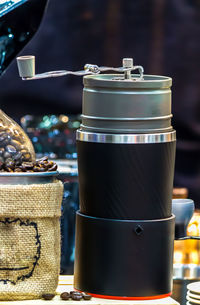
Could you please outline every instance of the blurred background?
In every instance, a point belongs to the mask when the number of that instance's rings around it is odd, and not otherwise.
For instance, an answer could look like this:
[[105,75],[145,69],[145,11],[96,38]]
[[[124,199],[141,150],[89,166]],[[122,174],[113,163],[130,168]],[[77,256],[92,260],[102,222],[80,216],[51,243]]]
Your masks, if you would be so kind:
[[[36,73],[59,69],[80,70],[87,63],[112,66],[120,66],[123,57],[134,57],[134,63],[143,66],[146,74],[153,74],[169,76],[173,78],[172,101],[173,125],[177,132],[177,148],[174,187],[186,189],[178,195],[176,189],[174,196],[185,196],[194,200],[196,209],[200,209],[200,55],[200,0],[86,0],[50,0],[39,30],[19,55],[36,55]],[[63,207],[62,232],[68,232],[63,240],[62,269],[63,273],[73,273],[74,221],[75,211],[78,207],[78,191],[75,138],[75,131],[80,125],[82,87],[82,78],[72,76],[28,82],[23,82],[18,76],[16,63],[14,60],[0,79],[0,104],[3,111],[20,123],[27,132],[32,140],[38,155],[48,154],[52,159],[59,159],[60,172],[65,183],[65,190]],[[176,252],[184,251],[189,245],[194,248],[195,254],[190,260],[176,254],[176,264],[194,264],[199,265],[199,242],[177,244]],[[199,219],[196,214],[195,231],[199,226]],[[63,163],[63,158],[68,161]]]
[[[82,69],[85,63],[93,63],[100,65],[120,66],[123,57],[133,57],[135,64],[143,65],[146,74],[170,75],[173,79],[172,98],[173,127],[177,130],[177,143],[176,166],[174,185],[188,188],[190,197],[195,201],[196,207],[200,207],[200,57],[200,0],[125,0],[58,0],[50,0],[41,25],[37,33],[20,54],[34,54],[36,58],[36,73],[59,69],[69,69],[73,70]],[[14,60],[1,78],[0,103],[2,109],[18,122],[23,115],[31,114],[34,118],[28,118],[31,127],[31,120],[35,121],[36,116],[43,116],[48,114],[59,115],[76,115],[81,113],[82,78],[72,76],[29,82],[22,82],[18,75],[16,63]],[[47,120],[45,124],[48,130],[51,124]],[[78,123],[74,123],[76,129]]]

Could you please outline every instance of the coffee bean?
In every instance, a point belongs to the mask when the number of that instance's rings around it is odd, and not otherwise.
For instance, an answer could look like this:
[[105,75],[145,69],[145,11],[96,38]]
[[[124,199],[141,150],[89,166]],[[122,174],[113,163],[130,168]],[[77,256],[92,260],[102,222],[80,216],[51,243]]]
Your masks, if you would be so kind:
[[[27,153],[24,154],[22,153],[22,156],[21,159],[22,159],[22,161],[25,161],[26,162],[26,161],[31,161],[32,158],[31,157],[30,153],[27,152]],[[21,151],[22,152],[22,151]]]
[[43,161],[47,161],[49,159],[47,158],[49,157],[45,156],[37,160],[38,164],[39,163]]
[[45,167],[49,167],[49,162],[47,161],[43,161],[39,163],[42,167],[47,168]]
[[46,161],[42,162],[42,165],[46,168],[48,169],[53,167],[55,164],[53,161]]
[[50,168],[49,167],[48,171],[56,171],[57,169],[57,165],[55,164]]
[[61,292],[60,298],[63,300],[69,300],[70,296],[71,295],[67,292],[63,292],[62,294]]
[[22,143],[21,140],[22,142],[20,135],[18,135],[20,134],[16,135],[15,134],[11,136],[13,140],[17,141],[21,143]]
[[75,291],[70,291],[70,296],[73,296],[71,295],[77,292]]
[[4,169],[3,168],[4,163],[0,161],[0,169]]
[[36,165],[43,168],[48,169],[49,167],[49,161],[44,160],[46,161],[37,160],[39,161],[36,161]]
[[22,172],[24,171],[20,168],[16,168],[15,167],[14,172]]
[[22,149],[22,145],[19,141],[15,140],[12,139],[10,143],[10,144],[14,146],[18,151]]
[[42,171],[47,171],[48,169],[48,168],[41,164],[37,165],[42,169],[44,170]]
[[6,167],[12,169],[12,171],[15,167],[15,163],[12,159],[11,161],[6,162]]
[[8,144],[9,144],[10,140],[11,140],[10,136],[5,133],[1,135],[0,138],[0,146],[3,147]]
[[71,295],[72,300],[80,301],[82,298],[82,294],[78,293],[80,294],[74,293]]
[[12,172],[14,171],[10,168],[6,168],[6,171],[8,172]]
[[[57,170],[57,165],[53,161],[49,161],[47,156],[41,159],[34,162],[31,160],[31,156],[30,153],[28,153],[26,149],[24,149],[19,152],[13,153],[16,148],[12,145],[7,145],[6,148],[6,152],[4,148],[0,148],[0,171],[4,171],[11,172],[11,171],[18,172],[28,172],[26,173],[53,171]],[[1,157],[1,153],[3,154]]]
[[7,134],[4,132],[0,132],[0,142],[3,142],[6,138],[7,140]]
[[21,166],[21,160],[16,160],[18,161],[15,161],[16,166]]
[[52,167],[55,163],[53,161],[49,161],[48,164],[49,167]]
[[34,165],[34,163],[32,162],[23,162],[21,165],[23,169],[29,169],[27,170],[32,169],[33,169]]
[[29,152],[28,151],[26,148],[23,148],[20,150],[21,154],[25,154]]
[[5,160],[5,164],[8,162],[13,161],[12,157],[10,157]]
[[5,150],[3,147],[1,148],[0,149],[0,156],[2,156],[4,154]]
[[40,172],[40,167],[36,166],[34,166],[33,169],[34,172]]
[[17,150],[16,150],[15,146],[11,145],[7,145],[6,147],[6,151],[12,155],[16,154]]
[[82,299],[82,295],[81,294],[73,293],[71,296],[72,300],[76,301],[80,301]]
[[3,156],[4,156],[5,159],[11,158],[12,155],[10,153],[6,151]]
[[12,129],[12,131],[6,127],[5,126],[3,130],[4,132],[5,133],[9,135],[12,135],[13,131]]
[[43,299],[48,300],[52,300],[54,298],[55,294],[43,294],[42,297]]
[[20,160],[21,162],[22,153],[21,152],[17,152],[13,157],[14,160],[16,161]]
[[20,137],[21,134],[19,130],[14,129],[13,131],[13,135],[19,137]]
[[85,300],[89,300],[93,297],[91,295],[83,293],[83,299]]
[[38,171],[41,172],[45,172],[45,168],[41,167],[40,166]]
[[23,167],[20,162],[19,166],[16,161],[15,165],[16,163],[16,168],[18,168],[23,172],[27,171],[25,170],[27,169],[23,168]]
[[36,161],[36,165],[34,170],[37,171],[53,171],[57,170],[57,165],[52,161],[48,161],[48,157],[43,157],[45,158],[42,158]]
[[82,296],[82,293],[78,291],[73,291],[73,293],[71,294],[76,295],[74,294],[81,296]]

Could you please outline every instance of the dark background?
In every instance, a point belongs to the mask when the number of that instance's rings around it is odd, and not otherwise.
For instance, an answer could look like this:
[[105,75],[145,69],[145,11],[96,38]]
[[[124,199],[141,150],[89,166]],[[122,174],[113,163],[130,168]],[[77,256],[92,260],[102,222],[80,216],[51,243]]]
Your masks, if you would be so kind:
[[[36,55],[36,73],[59,69],[69,69],[76,70],[82,69],[85,63],[94,63],[100,65],[120,66],[122,57],[133,57],[135,64],[143,65],[145,73],[171,76],[173,80],[173,96],[172,101],[173,125],[177,132],[177,150],[175,180],[175,186],[187,187],[191,198],[195,200],[196,207],[200,207],[200,0],[81,0],[50,0],[46,14],[37,33],[21,54]],[[19,120],[25,114],[39,115],[44,114],[72,114],[81,113],[82,78],[72,76],[59,78],[28,82],[22,82],[17,73],[16,63],[13,62],[2,77],[0,83],[0,98],[1,108],[14,119]]]

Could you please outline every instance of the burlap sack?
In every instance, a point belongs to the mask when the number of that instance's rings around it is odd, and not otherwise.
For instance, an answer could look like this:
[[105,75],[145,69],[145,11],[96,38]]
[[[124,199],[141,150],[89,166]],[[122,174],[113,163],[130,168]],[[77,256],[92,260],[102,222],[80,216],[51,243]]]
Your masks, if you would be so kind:
[[55,293],[58,281],[60,262],[60,224],[59,219],[61,211],[61,205],[63,190],[62,182],[56,180],[55,182],[43,184],[19,185],[0,185],[0,300],[18,300],[38,298],[45,293]]

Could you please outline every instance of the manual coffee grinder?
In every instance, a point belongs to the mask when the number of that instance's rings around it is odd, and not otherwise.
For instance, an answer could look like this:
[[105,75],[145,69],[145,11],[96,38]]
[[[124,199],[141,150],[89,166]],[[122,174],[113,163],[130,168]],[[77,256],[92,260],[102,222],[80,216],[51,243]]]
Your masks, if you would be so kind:
[[[161,76],[141,75],[132,75],[128,72],[123,75],[108,74],[104,75],[92,75],[84,77],[83,103],[82,126],[77,132],[77,143],[79,176],[80,210],[77,214],[76,222],[76,248],[74,282],[76,289],[89,292],[96,295],[116,298],[161,298],[171,294],[172,286],[173,249],[174,237],[174,216],[172,216],[171,205],[176,143],[176,134],[171,125],[171,78]],[[123,67],[133,67],[132,59],[124,59]]]
[[[123,67],[117,68],[100,67],[92,65],[87,65],[85,70],[76,72],[66,71],[47,72],[39,75],[35,75],[32,57],[20,57],[17,61],[22,79],[37,79],[70,74],[84,75],[83,104],[82,124],[77,133],[78,164],[79,176],[80,208],[76,216],[76,238],[74,286],[77,290],[85,291],[99,297],[123,299],[153,299],[165,297],[171,295],[172,285],[173,253],[175,218],[172,214],[172,195],[176,142],[176,134],[171,125],[171,78],[162,76],[143,75],[143,67],[133,65],[133,59],[123,59]],[[117,72],[117,74],[99,74],[110,70]],[[139,74],[131,74],[134,69],[139,69]]]

